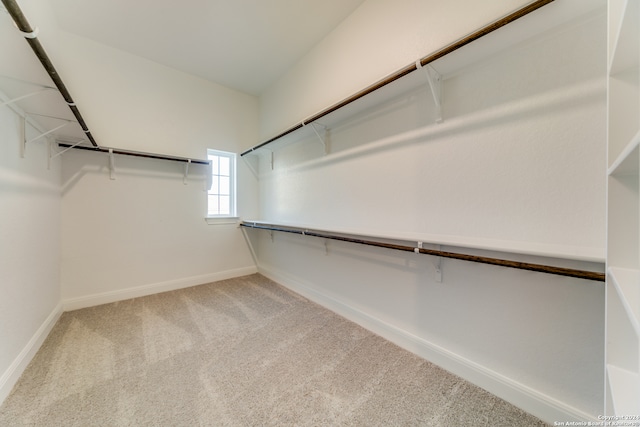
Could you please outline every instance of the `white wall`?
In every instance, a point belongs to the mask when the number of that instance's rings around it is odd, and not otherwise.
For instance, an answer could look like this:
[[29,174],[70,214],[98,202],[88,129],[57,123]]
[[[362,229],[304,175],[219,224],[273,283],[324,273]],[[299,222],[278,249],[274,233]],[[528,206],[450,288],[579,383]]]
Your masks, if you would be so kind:
[[[53,162],[51,169],[47,171],[47,150],[44,142],[34,142],[28,146],[25,158],[20,157],[19,117],[8,108],[0,108],[0,270],[1,274],[0,287],[0,402],[4,399],[61,312],[60,299],[60,162]],[[38,133],[28,128],[28,137],[32,138]]]
[[[521,255],[496,254],[521,260],[597,270],[603,269],[605,218],[605,88],[606,21],[603,9],[444,78],[444,124],[435,125],[435,110],[426,91],[412,93],[330,127],[330,155],[322,156],[322,146],[308,130],[296,143],[275,148],[273,172],[267,154],[260,159],[260,220],[383,235],[409,236],[421,240],[471,246],[581,260],[572,261]],[[602,412],[603,390],[604,284],[445,260],[443,284],[434,282],[429,260],[330,242],[327,256],[321,241],[277,234],[272,242],[268,233],[251,231],[257,249],[260,271],[469,379],[550,422],[572,419],[593,419]],[[388,3],[368,1],[261,98],[261,135],[268,136],[355,91],[350,85],[363,87],[375,81],[359,69],[344,72],[346,84],[335,70],[349,70],[356,52],[375,52],[371,74],[384,75],[412,61],[397,64],[388,45],[411,46],[429,32],[429,24],[408,17],[415,12],[413,1]],[[396,25],[405,29],[382,44],[371,34]],[[436,19],[448,22],[446,13],[455,13],[457,5]],[[388,52],[391,66],[384,68]],[[497,253],[473,250],[491,256]]]
[[[206,194],[204,190],[205,167],[191,165],[188,185],[183,185],[183,164],[163,161],[116,156],[116,180],[109,180],[108,157],[103,154],[74,151],[64,155],[63,171],[62,250],[62,289],[66,309],[74,308],[186,286],[198,284],[255,271],[255,265],[241,234],[234,224],[207,225],[204,220],[206,213]],[[61,33],[61,66],[68,78],[70,87],[99,145],[206,159],[206,148],[238,152],[254,143],[257,135],[257,99],[71,34]],[[257,187],[255,179],[243,162],[238,162],[238,210],[240,216],[251,216],[257,213]]]
[[[24,159],[20,155],[20,119],[18,113],[24,114],[20,107],[0,106],[0,403],[4,400],[62,312],[60,301],[60,184],[61,172],[59,160],[54,160],[47,170],[47,149],[45,138],[28,144]],[[18,76],[25,80],[38,81],[44,74],[27,44],[15,29],[9,16],[0,12],[0,74]],[[47,2],[33,1],[24,5],[24,11],[37,20],[44,40],[53,43],[57,34],[57,29]],[[39,132],[27,124],[26,133],[28,139],[34,138]],[[0,96],[0,103],[8,100],[3,92]]]
[[469,0],[455,0],[444,2],[436,0],[402,0],[391,3],[384,0],[369,0],[364,3],[284,76],[261,96],[261,138],[265,139],[360,90],[365,87],[431,53],[529,2],[524,0],[506,2],[497,0],[484,1],[469,14]]

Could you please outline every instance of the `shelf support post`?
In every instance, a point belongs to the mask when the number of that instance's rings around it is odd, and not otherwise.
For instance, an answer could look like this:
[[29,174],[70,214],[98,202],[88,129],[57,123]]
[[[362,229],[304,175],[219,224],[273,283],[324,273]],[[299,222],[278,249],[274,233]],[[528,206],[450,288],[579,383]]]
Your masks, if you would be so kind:
[[416,63],[416,67],[419,69],[424,68],[425,70],[425,75],[427,79],[429,86],[431,92],[433,97],[437,115],[436,118],[436,123],[440,124],[443,122],[442,111],[442,75],[439,73],[429,64],[423,67],[419,59]]
[[256,179],[260,178],[259,177],[257,169],[254,166],[250,160],[251,159],[247,156],[243,156],[241,157],[244,161],[244,162],[248,167]]
[[109,165],[110,177],[111,181],[116,179],[115,174],[115,162],[114,158],[113,149],[109,147]]
[[51,165],[52,153],[52,143],[49,139],[47,142],[47,170],[50,170]]
[[[435,274],[435,278],[436,282],[441,283],[442,281],[442,257],[437,257],[434,261]],[[437,244],[436,249],[437,251],[441,251],[441,246]]]
[[83,139],[70,146],[62,151],[55,153],[57,154],[52,154],[50,158],[51,160],[57,157],[62,155],[68,151],[83,143],[84,142],[88,142],[88,140]]
[[320,141],[324,148],[324,153],[325,155],[329,154],[329,148],[327,134],[327,127],[321,124],[318,124],[319,128],[320,126],[322,130],[322,136],[316,127],[316,122],[309,123],[310,124],[314,132]]
[[25,157],[26,145],[26,117],[24,116],[20,116],[20,157],[23,158]]
[[70,123],[68,122],[65,123],[60,125],[50,130],[43,133],[38,136],[27,141],[24,143],[27,144],[33,142],[54,132],[68,125]]
[[191,163],[191,159],[188,159],[184,166],[184,170],[183,183],[185,185],[187,185],[188,181],[188,175],[189,167]]
[[10,105],[20,100],[25,99],[29,97],[37,95],[50,90],[53,90],[53,88],[45,87],[45,88],[38,91],[32,92],[16,98],[7,101],[1,102],[0,107]]
[[[432,263],[434,267],[434,280],[439,283],[443,282],[442,281],[442,270],[441,265],[442,261],[442,257],[436,256]],[[420,254],[422,249],[424,249],[423,242],[419,241],[414,249],[415,254]],[[441,251],[441,246],[436,244],[436,251],[439,252]]]

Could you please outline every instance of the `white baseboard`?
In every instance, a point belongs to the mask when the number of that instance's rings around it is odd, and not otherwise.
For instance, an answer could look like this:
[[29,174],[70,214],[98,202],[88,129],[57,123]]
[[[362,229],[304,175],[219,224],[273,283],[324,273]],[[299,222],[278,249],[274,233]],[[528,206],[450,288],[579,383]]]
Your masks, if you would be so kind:
[[59,303],[39,328],[20,353],[0,378],[0,406],[10,393],[24,371],[35,355],[63,312],[63,305]]
[[321,305],[405,349],[480,387],[552,425],[557,421],[598,421],[594,416],[516,381],[464,357],[359,310],[317,290],[311,284],[278,269],[261,265],[258,269],[260,274]]
[[140,297],[184,288],[214,282],[257,273],[257,267],[251,266],[237,269],[223,271],[204,275],[195,276],[130,288],[63,300],[64,311],[69,311]]

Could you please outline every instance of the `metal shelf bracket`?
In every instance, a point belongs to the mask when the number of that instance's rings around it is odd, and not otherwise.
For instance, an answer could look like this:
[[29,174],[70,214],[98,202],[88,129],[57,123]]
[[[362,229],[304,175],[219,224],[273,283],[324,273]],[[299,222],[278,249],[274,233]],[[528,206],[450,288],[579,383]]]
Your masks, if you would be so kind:
[[[241,158],[243,159],[245,163],[256,179],[260,178],[259,177],[257,168],[258,166],[257,161],[257,157],[255,156],[242,156]],[[254,162],[256,163],[254,166]]]
[[[436,282],[441,283],[442,281],[442,257],[435,257],[435,260],[433,260],[433,264],[435,269],[435,278]],[[441,246],[437,244],[436,249],[437,251],[441,251]]]
[[51,90],[55,90],[54,88],[46,87],[42,89],[34,92],[33,92],[5,101],[0,104],[0,107],[10,105],[16,102],[42,93],[47,92]]
[[115,161],[113,151],[110,147],[109,152],[109,165],[110,177],[111,181],[116,179],[115,174]]
[[416,63],[416,67],[419,69],[424,69],[426,78],[428,82],[430,90],[432,94],[435,106],[436,106],[436,123],[440,124],[443,122],[442,109],[442,75],[439,73],[429,64],[423,67],[419,59]]
[[[432,263],[434,267],[434,278],[436,282],[441,283],[442,281],[442,257],[436,256]],[[420,254],[422,249],[424,249],[423,242],[419,241],[414,249],[415,254]],[[441,251],[441,246],[436,244],[436,251],[439,252]]]
[[189,160],[185,163],[184,168],[183,184],[186,185],[188,184],[188,175],[189,167],[191,163],[191,159],[187,159]]
[[[325,155],[329,154],[330,149],[329,145],[328,136],[328,130],[326,126],[318,123],[313,122],[308,124],[310,124],[314,132],[320,141],[324,148],[324,153]],[[320,127],[322,134],[321,134],[316,126]]]
[[27,144],[34,142],[44,137],[49,135],[66,126],[74,121],[56,117],[42,116],[64,121],[64,123],[44,132],[42,132],[37,136],[27,140],[26,131],[26,125],[27,117],[31,115],[39,116],[36,114],[26,113],[21,117],[20,124],[21,141],[20,154],[21,158],[25,158],[26,148]]

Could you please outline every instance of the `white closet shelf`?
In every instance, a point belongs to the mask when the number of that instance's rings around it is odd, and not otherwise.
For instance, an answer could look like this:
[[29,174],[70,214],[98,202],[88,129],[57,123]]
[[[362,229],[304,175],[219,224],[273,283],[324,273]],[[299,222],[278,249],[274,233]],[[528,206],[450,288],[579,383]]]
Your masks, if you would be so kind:
[[637,335],[640,337],[640,270],[614,267],[608,267],[607,272],[612,284],[613,284],[634,329]]
[[[521,8],[434,52],[406,66],[336,103],[299,122],[269,139],[241,153],[241,158],[247,155],[269,152],[275,142],[315,123],[326,126],[328,121],[336,122],[337,117],[329,118],[338,110],[345,110],[338,116],[343,118],[366,109],[371,104],[375,105],[385,100],[396,97],[409,89],[422,85],[426,88],[428,83],[425,73],[415,71],[427,71],[426,66],[431,67],[441,77],[454,72],[490,56],[500,50],[523,41],[573,16],[570,8],[564,8],[562,1],[553,7],[543,8],[556,0],[535,0]],[[500,30],[501,37],[491,37],[496,30]],[[507,25],[519,19],[522,25]],[[371,95],[381,91],[385,93],[377,98]],[[581,0],[580,2],[588,5],[594,2]],[[356,107],[344,109],[351,104],[356,104]],[[395,86],[391,91],[387,86]],[[361,102],[366,97],[371,100]],[[265,146],[270,146],[265,151]]]
[[[403,232],[381,233],[377,230],[331,227],[330,232],[353,236],[364,236],[381,239],[401,241],[420,241],[438,245],[525,255],[576,261],[590,262],[604,264],[605,260],[604,248],[598,248],[575,246],[546,244],[531,242],[521,242],[463,236],[423,233]],[[291,227],[321,231],[330,231],[310,224],[288,223],[258,220],[245,220],[243,222],[260,225],[272,225],[284,227]]]
[[629,69],[638,67],[640,59],[640,30],[636,24],[640,10],[639,2],[636,0],[627,0],[624,5],[623,18],[619,27],[615,45],[612,51],[611,60],[609,66],[609,74],[612,75]]
[[636,373],[609,364],[607,367],[607,372],[611,394],[613,398],[615,415],[637,415],[637,403],[640,399],[640,376]]
[[608,170],[608,175],[627,175],[638,174],[640,163],[640,129],[618,156]]

